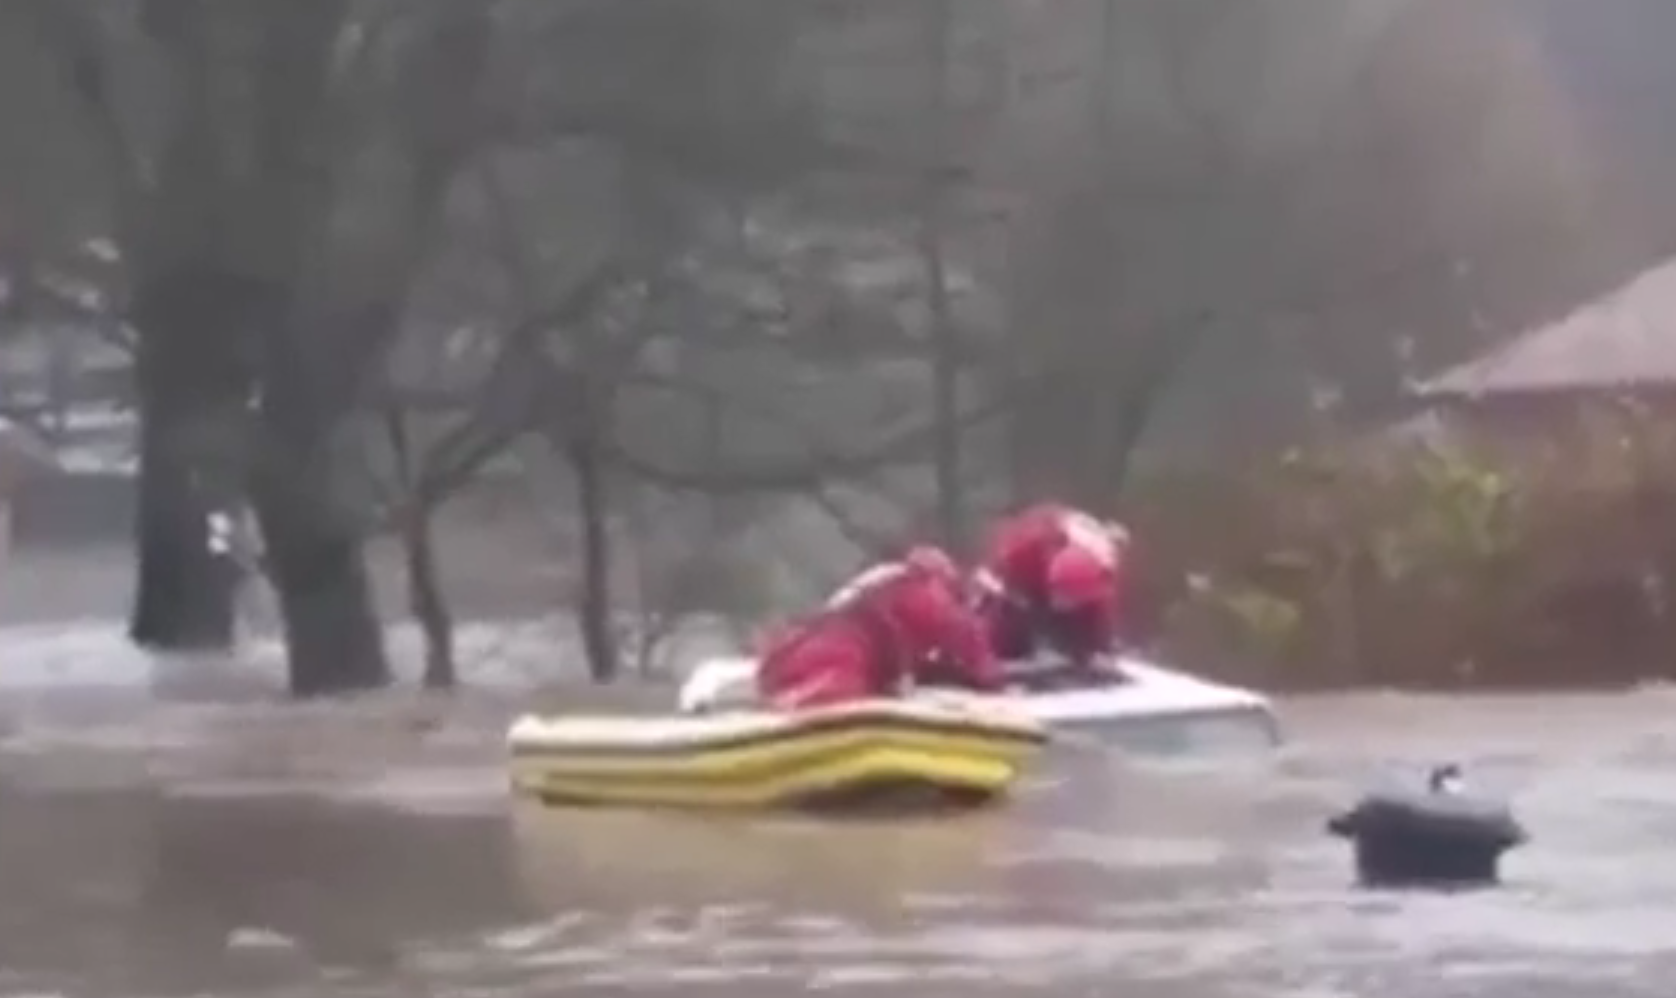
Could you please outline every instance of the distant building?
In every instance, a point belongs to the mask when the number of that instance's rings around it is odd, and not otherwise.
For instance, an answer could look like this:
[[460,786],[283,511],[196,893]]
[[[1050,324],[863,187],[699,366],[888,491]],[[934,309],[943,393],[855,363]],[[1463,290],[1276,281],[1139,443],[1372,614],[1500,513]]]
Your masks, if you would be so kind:
[[1556,322],[1523,335],[1484,356],[1450,370],[1418,386],[1417,396],[1432,403],[1492,406],[1609,396],[1665,397],[1676,401],[1676,259],[1644,272],[1624,286],[1580,308]]
[[1426,436],[1466,430],[1553,449],[1580,433],[1616,432],[1632,419],[1649,428],[1643,417],[1676,415],[1676,262],[1676,258],[1650,269],[1605,296],[1585,304],[1559,320],[1516,337],[1499,348],[1415,386],[1414,397],[1430,411],[1398,429],[1400,434]]
[[1535,627],[1573,645],[1550,661],[1658,663],[1658,675],[1666,675],[1675,620],[1669,596],[1676,588],[1676,377],[1676,259],[1649,269],[1616,290],[1419,386],[1418,394],[1432,412],[1402,429],[1428,442],[1466,439],[1531,476],[1549,501],[1528,535],[1542,552],[1520,568]]

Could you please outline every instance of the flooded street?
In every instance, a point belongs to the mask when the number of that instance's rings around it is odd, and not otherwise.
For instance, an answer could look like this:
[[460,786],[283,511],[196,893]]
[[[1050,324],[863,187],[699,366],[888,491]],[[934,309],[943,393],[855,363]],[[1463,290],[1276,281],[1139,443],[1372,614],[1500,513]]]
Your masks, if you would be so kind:
[[[404,693],[361,704],[275,707],[258,681],[212,683],[207,665],[199,676],[86,690],[41,683],[0,687],[0,995],[782,995],[801,987],[846,994],[955,995],[1428,996],[1667,995],[1676,964],[1676,780],[1676,693],[1452,700],[1381,695],[1294,700],[1285,709],[1294,744],[1269,762],[1127,763],[1073,748],[1034,779],[1012,807],[947,823],[836,826],[622,813],[548,813],[508,804],[497,756],[502,725],[518,700],[504,685],[444,707]],[[1348,857],[1320,826],[1358,788],[1446,757],[1467,759],[1477,780],[1514,796],[1536,842],[1508,859],[1509,890],[1464,897],[1376,896],[1350,889]]]

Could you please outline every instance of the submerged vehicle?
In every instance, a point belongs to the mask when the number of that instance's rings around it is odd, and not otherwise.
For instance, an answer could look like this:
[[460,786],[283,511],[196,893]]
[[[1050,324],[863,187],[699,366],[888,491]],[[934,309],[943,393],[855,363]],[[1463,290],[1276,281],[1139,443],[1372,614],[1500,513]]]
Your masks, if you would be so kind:
[[507,735],[514,791],[554,806],[614,806],[711,809],[733,808],[858,811],[970,807],[1002,797],[1018,779],[1024,763],[1044,745],[1048,736],[1040,724],[1000,705],[964,699],[926,699],[911,701],[866,701],[795,714],[741,711],[720,714],[652,717],[520,717]]
[[[1073,669],[1063,665],[1018,663],[1008,669],[1015,682],[1007,695],[983,698],[1003,704],[1053,730],[1131,750],[1169,753],[1265,750],[1279,745],[1283,736],[1271,702],[1258,692],[1201,678],[1126,655],[1101,668]],[[706,713],[755,707],[755,660],[745,656],[727,656],[705,660],[695,668],[680,690],[679,707],[685,713]]]

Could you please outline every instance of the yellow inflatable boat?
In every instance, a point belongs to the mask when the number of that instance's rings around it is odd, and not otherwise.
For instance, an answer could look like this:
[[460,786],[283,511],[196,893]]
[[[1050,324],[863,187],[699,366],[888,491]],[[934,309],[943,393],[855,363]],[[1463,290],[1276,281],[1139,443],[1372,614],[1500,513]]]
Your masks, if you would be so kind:
[[970,806],[1004,795],[1019,775],[1021,767],[1046,741],[1045,731],[1038,723],[976,698],[923,701],[867,701],[798,714],[746,712],[701,716],[520,718],[507,733],[514,790],[553,805],[611,805],[649,807],[856,810]]

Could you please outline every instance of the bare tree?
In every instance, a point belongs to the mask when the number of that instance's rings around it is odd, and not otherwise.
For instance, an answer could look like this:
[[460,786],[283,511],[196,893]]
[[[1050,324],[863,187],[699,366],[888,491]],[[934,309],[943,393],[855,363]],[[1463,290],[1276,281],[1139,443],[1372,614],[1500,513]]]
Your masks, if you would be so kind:
[[1208,345],[1225,337],[1257,338],[1266,324],[1321,286],[1309,272],[1316,260],[1306,206],[1320,175],[1320,153],[1333,139],[1321,122],[1286,146],[1255,133],[1266,52],[1251,33],[1267,13],[1213,2],[1133,3],[1093,0],[1075,5],[1085,69],[1069,79],[1066,103],[1083,94],[1084,112],[1066,119],[1081,124],[1086,141],[1065,145],[1060,171],[1045,174],[1019,235],[1012,291],[1014,374],[1057,366],[1071,372],[1052,395],[1021,411],[1014,425],[1015,470],[1023,491],[1060,493],[1096,507],[1108,506],[1122,487],[1135,452],[1164,400]]
[[[1009,425],[1020,487],[1110,502],[1164,399],[1209,349],[1257,340],[1271,317],[1378,281],[1405,252],[1358,252],[1369,233],[1320,222],[1347,199],[1373,201],[1378,181],[1342,182],[1370,157],[1338,149],[1356,113],[1302,113],[1284,141],[1263,132],[1255,99],[1301,19],[1278,4],[1180,0],[790,4],[758,0],[492,0],[485,2],[330,0],[299,6],[248,0],[23,0],[0,11],[6,80],[57,70],[52,99],[73,109],[59,157],[80,167],[20,240],[0,239],[0,267],[104,226],[118,237],[123,267],[108,310],[136,332],[143,456],[134,637],[157,648],[218,647],[232,640],[230,581],[203,541],[209,511],[249,499],[262,522],[300,694],[376,686],[388,678],[361,551],[372,517],[356,492],[372,413],[398,482],[385,511],[407,542],[411,608],[429,636],[428,682],[452,681],[451,631],[429,516],[511,441],[537,433],[569,472],[583,526],[583,615],[593,673],[611,676],[612,515],[627,488],[702,495],[707,503],[774,495],[838,509],[837,485],[895,489],[885,471],[913,465],[940,535],[959,547],[974,507],[973,487],[995,477],[976,426]],[[485,345],[467,385],[446,385],[450,420],[438,431],[421,386],[391,384],[391,350],[442,323],[414,300],[438,294],[440,246],[482,240],[465,282],[477,297],[461,320]],[[962,294],[1005,273],[1011,336],[992,351]],[[973,203],[996,192],[1016,216],[998,265],[972,232]],[[1054,35],[1046,61],[995,26],[1004,13]],[[974,37],[1008,85],[972,98]],[[1045,112],[1014,94],[1041,77],[1072,94]],[[23,117],[28,87],[4,88],[0,114]],[[912,275],[886,292],[848,273],[863,271]],[[583,189],[609,210],[588,218],[565,192]],[[43,158],[29,170],[0,169],[40,186]]]
[[[294,691],[304,694],[379,685],[389,676],[360,553],[360,525],[341,502],[336,435],[363,378],[392,335],[404,293],[457,170],[473,149],[492,26],[489,5],[377,5],[338,0],[295,7],[192,1],[181,3],[31,4],[34,25],[53,55],[106,171],[127,278],[126,312],[139,337],[142,479],[138,525],[139,584],[131,629],[137,642],[163,648],[226,646],[232,639],[231,583],[204,541],[208,512],[241,501],[247,486],[260,520],[285,622]],[[367,198],[369,173],[383,198]]]
[[[526,143],[557,134],[601,136],[638,157],[736,176],[786,167],[731,153],[714,162],[715,148],[743,149],[761,120],[726,123],[692,114],[714,97],[708,89],[655,86],[670,69],[693,65],[695,42],[730,38],[715,26],[784,23],[762,4],[735,3],[722,12],[658,3],[627,8],[599,3],[385,4],[339,0],[283,9],[249,1],[130,2],[95,5],[30,4],[33,25],[53,56],[108,175],[128,277],[127,313],[140,335],[138,364],[143,428],[139,590],[132,627],[137,641],[160,647],[225,646],[231,639],[231,591],[203,541],[207,512],[250,493],[262,525],[286,625],[293,689],[306,694],[382,684],[388,676],[361,554],[365,515],[344,492],[348,423],[401,325],[410,286],[439,229],[458,174],[487,141]],[[575,60],[550,60],[531,37],[565,42]],[[637,67],[626,76],[604,72],[601,58]]]
[[[410,605],[427,620],[433,681],[442,684],[452,672],[446,617],[423,538],[429,511],[469,479],[482,464],[523,436],[538,434],[570,474],[582,534],[579,616],[590,673],[601,682],[617,671],[611,573],[617,409],[622,392],[642,376],[641,354],[651,341],[677,342],[702,308],[707,275],[693,257],[717,237],[716,216],[741,198],[826,164],[811,120],[788,112],[776,81],[782,71],[784,16],[758,3],[744,2],[701,9],[679,4],[592,8],[571,21],[564,34],[584,67],[605,49],[635,68],[620,91],[608,75],[571,81],[604,90],[584,97],[610,108],[616,124],[573,140],[481,157],[473,174],[478,228],[486,233],[478,283],[496,284],[477,323],[491,328],[492,358],[470,391],[477,401],[454,427],[444,431],[400,477],[409,533]],[[553,170],[571,170],[582,197],[557,197]],[[590,214],[579,203],[608,206]]]

